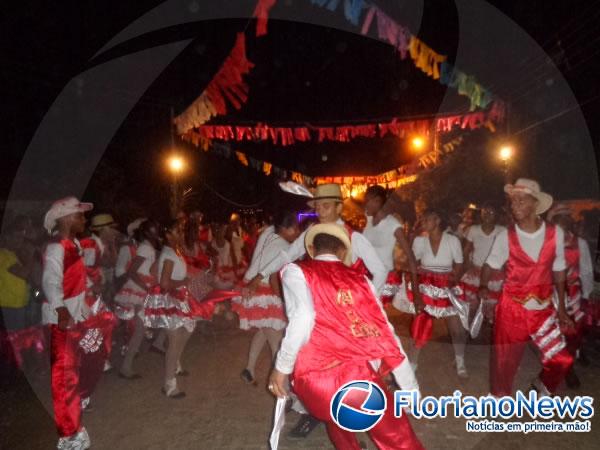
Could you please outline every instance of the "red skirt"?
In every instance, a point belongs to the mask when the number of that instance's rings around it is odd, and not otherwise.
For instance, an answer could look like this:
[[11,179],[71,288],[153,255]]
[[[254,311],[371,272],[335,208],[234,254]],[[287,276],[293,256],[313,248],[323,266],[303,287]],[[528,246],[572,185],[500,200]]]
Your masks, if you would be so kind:
[[145,326],[149,328],[155,328],[176,329],[184,326],[190,332],[194,330],[196,320],[212,316],[212,312],[201,308],[195,308],[198,302],[192,297],[187,288],[183,287],[176,290],[175,293],[162,293],[159,287],[154,287],[146,297],[143,310],[140,314]]
[[[451,286],[450,280],[451,272],[441,273],[425,271],[419,272],[420,291],[422,299],[425,304],[425,311],[433,317],[438,318],[453,316],[458,314],[458,310],[454,307],[450,298],[451,294],[455,300],[462,302],[466,301],[464,290],[461,285]],[[394,307],[406,313],[415,314],[415,310],[411,283],[404,280],[402,287],[393,300]]]
[[[477,297],[477,293],[479,289],[480,283],[481,267],[474,266],[464,274],[461,280],[466,295],[469,300],[475,300]],[[497,302],[500,298],[502,292],[502,288],[504,280],[504,272],[493,270],[488,284],[489,296],[488,300],[495,301]]]
[[287,325],[287,320],[281,298],[274,293],[270,286],[261,285],[253,296],[248,299],[244,299],[239,296],[232,299],[232,310],[238,314],[240,322],[240,328],[246,330],[253,328],[272,328],[276,330],[283,330]]

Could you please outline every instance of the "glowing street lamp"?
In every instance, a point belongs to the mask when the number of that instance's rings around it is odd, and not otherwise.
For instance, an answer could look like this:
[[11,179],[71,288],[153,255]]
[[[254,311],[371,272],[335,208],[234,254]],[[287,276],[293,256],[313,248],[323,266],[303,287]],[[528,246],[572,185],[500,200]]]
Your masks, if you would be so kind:
[[177,155],[171,155],[167,160],[167,166],[169,170],[173,176],[173,179],[171,188],[172,192],[171,201],[171,214],[174,219],[177,215],[180,208],[180,195],[178,183],[178,175],[182,173],[185,168],[185,160],[181,157]]
[[181,157],[177,156],[171,156],[167,161],[168,166],[171,171],[174,175],[176,175],[183,171],[185,164],[184,160]]
[[509,145],[503,145],[499,150],[499,157],[503,164],[503,169],[505,180],[508,184],[509,178],[509,165],[510,161],[513,157],[514,151],[513,147]]
[[514,150],[511,146],[505,145],[500,148],[499,155],[500,159],[504,162],[507,162],[512,158]]
[[425,139],[419,136],[415,136],[411,141],[411,143],[414,149],[418,151],[422,150],[425,145]]

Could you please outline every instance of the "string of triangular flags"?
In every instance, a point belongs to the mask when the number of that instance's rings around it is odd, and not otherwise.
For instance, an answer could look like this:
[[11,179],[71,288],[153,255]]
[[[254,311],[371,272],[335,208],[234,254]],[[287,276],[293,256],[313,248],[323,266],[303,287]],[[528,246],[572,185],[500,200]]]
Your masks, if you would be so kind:
[[383,138],[389,134],[401,138],[413,135],[427,136],[432,129],[441,134],[448,133],[457,129],[466,130],[472,130],[485,127],[494,132],[498,124],[502,123],[505,119],[504,104],[495,102],[487,111],[481,111],[458,115],[416,120],[408,120],[397,117],[385,122],[366,123],[358,125],[340,125],[332,127],[306,125],[299,127],[283,127],[262,123],[253,126],[243,125],[203,125],[190,130],[186,133],[190,139],[198,138],[214,140],[243,142],[248,141],[256,142],[270,140],[273,144],[285,147],[300,142],[315,140],[320,143],[325,141],[348,142],[356,138]]
[[[439,54],[410,32],[408,28],[398,23],[375,5],[364,0],[343,0],[343,12],[346,20],[359,29],[362,35],[367,35],[372,28],[373,23],[375,23],[377,37],[387,42],[397,49],[400,59],[404,60],[409,56],[417,68],[421,70],[429,76],[446,86],[457,89],[458,93],[469,98],[471,112],[478,108],[485,109],[493,102],[502,102],[499,98],[479,83],[475,77],[460,70],[447,61],[447,56]],[[342,0],[309,0],[314,5],[335,12]]]
[[207,152],[229,159],[234,158],[244,166],[262,172],[268,176],[274,176],[280,179],[288,179],[307,186],[325,183],[336,183],[349,186],[369,185],[378,184],[388,188],[396,188],[416,180],[419,172],[425,169],[429,169],[440,163],[441,156],[453,152],[463,141],[463,136],[459,136],[442,145],[439,150],[435,150],[405,165],[377,175],[369,176],[348,176],[314,177],[298,172],[276,166],[270,162],[254,158],[243,152],[233,150],[229,143],[216,142],[193,135],[187,134],[181,137],[186,141],[198,147]]
[[[206,88],[201,94],[189,107],[173,120],[179,134],[183,134],[192,128],[200,126],[215,116],[227,114],[228,104],[238,111],[247,100],[249,89],[243,78],[255,65],[248,59],[246,53],[246,41],[244,33],[238,33],[234,46],[220,68]],[[277,0],[258,0],[253,15],[257,19],[256,26],[256,38],[267,34],[268,13]]]

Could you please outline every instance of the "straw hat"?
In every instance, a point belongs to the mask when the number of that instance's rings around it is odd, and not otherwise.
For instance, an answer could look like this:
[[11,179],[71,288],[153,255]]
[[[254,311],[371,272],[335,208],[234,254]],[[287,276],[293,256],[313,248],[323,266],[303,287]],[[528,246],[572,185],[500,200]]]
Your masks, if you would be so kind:
[[92,217],[90,227],[91,230],[98,230],[105,227],[111,227],[115,228],[118,225],[110,214],[99,214]]
[[540,215],[547,211],[552,206],[553,200],[552,196],[541,191],[539,184],[535,181],[530,179],[519,178],[514,185],[510,184],[505,185],[504,190],[509,196],[512,196],[519,193],[524,193],[532,196],[538,200],[538,203],[536,209],[536,214]]
[[316,200],[334,200],[340,202],[344,201],[343,200],[341,185],[332,183],[330,184],[322,184],[317,186],[314,194],[312,200],[308,201],[308,205],[314,209]]
[[312,247],[316,234],[327,234],[338,238],[345,246],[347,250],[346,256],[343,262],[348,266],[351,264],[351,242],[347,230],[341,225],[333,223],[326,224],[317,224],[309,228],[305,237],[305,246],[310,257],[314,257],[314,247]]
[[63,217],[76,213],[89,211],[94,208],[92,203],[82,203],[75,197],[70,196],[59,200],[53,203],[51,207],[44,217],[44,227],[50,234],[56,225],[57,220]]

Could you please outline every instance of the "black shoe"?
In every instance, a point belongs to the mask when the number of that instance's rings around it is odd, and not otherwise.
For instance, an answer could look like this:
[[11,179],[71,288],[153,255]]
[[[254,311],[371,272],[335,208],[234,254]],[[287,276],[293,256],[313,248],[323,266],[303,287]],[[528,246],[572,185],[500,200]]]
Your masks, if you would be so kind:
[[572,389],[576,389],[580,387],[581,385],[580,381],[578,377],[573,369],[571,369],[567,375],[565,379],[567,386]]
[[308,414],[303,414],[300,418],[298,422],[295,426],[289,433],[287,437],[293,440],[305,439],[320,423],[320,421],[312,416]]
[[256,386],[257,384],[256,380],[254,378],[248,369],[244,369],[240,375],[241,379],[246,382],[246,383],[251,384]]

